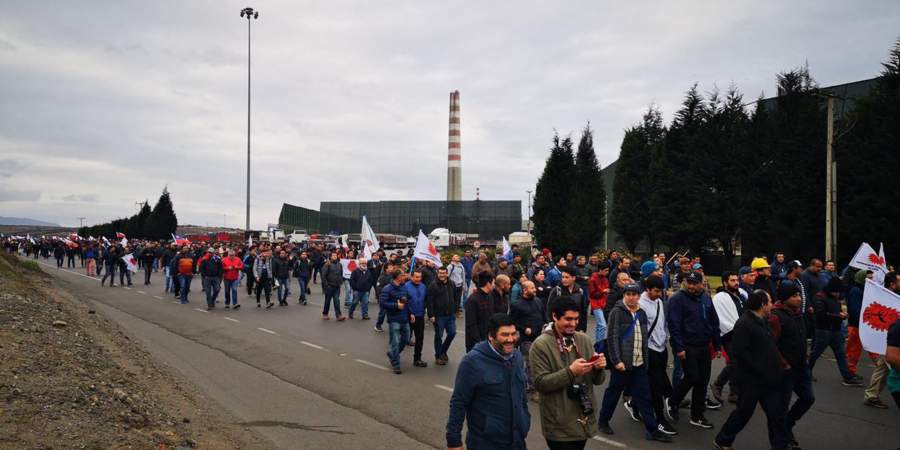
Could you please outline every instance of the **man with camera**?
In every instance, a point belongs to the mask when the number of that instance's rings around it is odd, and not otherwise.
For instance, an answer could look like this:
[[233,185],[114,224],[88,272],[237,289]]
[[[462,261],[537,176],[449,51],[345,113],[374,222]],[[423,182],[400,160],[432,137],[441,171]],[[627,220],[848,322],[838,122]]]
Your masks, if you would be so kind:
[[[633,282],[624,286],[623,301],[616,304],[610,314],[608,329],[607,350],[612,368],[610,383],[604,395],[598,422],[598,429],[608,435],[614,434],[609,422],[623,391],[627,389],[631,396],[630,405],[639,412],[645,426],[647,439],[663,442],[671,442],[671,437],[658,428],[658,422],[651,406],[651,395],[648,368],[650,355],[649,351],[650,325],[647,314],[640,306],[640,287]],[[660,279],[655,278],[654,283],[662,284]]]
[[530,362],[535,387],[540,395],[540,408],[543,433],[550,449],[583,449],[587,440],[591,438],[596,424],[594,413],[594,385],[602,384],[605,376],[606,358],[601,354],[595,354],[592,341],[586,334],[575,331],[581,317],[581,307],[571,297],[563,296],[554,302],[551,314],[552,322],[533,343],[530,352]]

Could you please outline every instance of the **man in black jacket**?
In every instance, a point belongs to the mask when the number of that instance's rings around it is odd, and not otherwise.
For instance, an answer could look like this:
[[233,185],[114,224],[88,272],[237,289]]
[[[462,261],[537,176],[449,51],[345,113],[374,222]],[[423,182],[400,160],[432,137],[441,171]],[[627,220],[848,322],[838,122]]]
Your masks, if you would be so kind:
[[353,298],[348,315],[351,321],[357,305],[360,305],[363,320],[369,320],[368,310],[369,294],[372,287],[372,279],[368,269],[367,260],[361,256],[357,263],[357,268],[351,273],[350,286],[353,292]]
[[[807,351],[805,322],[801,308],[801,297],[799,288],[794,283],[783,283],[778,289],[778,302],[769,315],[769,326],[782,359],[783,375],[779,390],[782,397],[782,415],[789,441],[792,446],[799,446],[793,435],[793,427],[811,407],[815,401],[811,377],[807,364]],[[788,409],[793,392],[797,394],[797,401]]]
[[752,417],[758,403],[761,406],[767,418],[771,449],[785,449],[789,443],[783,419],[784,404],[779,389],[782,371],[781,357],[770,330],[766,317],[770,302],[768,292],[761,290],[755,290],[748,296],[747,309],[737,321],[731,333],[730,356],[733,366],[732,374],[735,383],[741,386],[736,408],[729,416],[716,437],[714,443],[719,448],[730,448],[739,432],[743,429]]
[[323,266],[322,273],[322,285],[325,296],[323,308],[323,320],[329,320],[329,307],[333,301],[335,316],[338,321],[342,321],[346,318],[341,314],[340,305],[340,290],[343,283],[343,269],[338,257],[337,253],[332,253],[328,263]]
[[[579,308],[579,311],[584,311],[586,299],[576,281],[576,270],[572,267],[560,267],[561,277],[561,281],[560,285],[550,291],[548,299],[546,323],[552,321],[550,315],[554,309],[554,305],[563,298],[571,298]],[[587,325],[587,321],[583,315],[576,327],[576,331],[586,331]]]
[[273,276],[277,284],[277,297],[279,306],[287,306],[288,304],[287,299],[290,293],[289,289],[290,285],[290,273],[289,273],[292,263],[288,258],[287,252],[284,250],[280,250],[277,257],[272,259],[272,264]]
[[300,292],[298,302],[303,305],[307,305],[307,300],[306,296],[308,288],[307,288],[312,270],[312,264],[306,251],[301,251],[297,259],[294,260],[293,267],[293,274],[298,280]]
[[[449,275],[446,267],[442,267],[437,270],[437,279],[427,288],[426,299],[426,313],[434,327],[434,337],[435,359],[436,365],[445,365],[448,361],[447,352],[456,334],[455,322],[458,300],[454,295],[455,290],[453,285],[449,281]],[[446,331],[446,339],[442,338]]]
[[538,402],[538,396],[534,386],[529,355],[532,343],[541,334],[546,316],[543,303],[536,295],[536,287],[532,281],[523,281],[520,300],[511,305],[511,316],[519,334],[519,348],[525,360],[527,381],[526,390],[531,396],[532,401]]
[[814,321],[816,329],[814,336],[814,346],[809,359],[809,369],[812,374],[816,361],[829,346],[834,353],[844,386],[862,386],[862,378],[854,376],[849,370],[846,354],[844,336],[842,332],[842,322],[848,315],[842,308],[840,299],[844,290],[843,282],[837,277],[833,277],[822,291],[816,294],[812,302],[815,313]]
[[144,278],[144,285],[151,285],[150,280],[151,274],[153,270],[153,264],[154,260],[158,257],[158,253],[155,244],[151,243],[142,250],[140,257],[143,267],[145,271]]
[[464,307],[465,311],[465,324],[466,352],[471,351],[474,346],[480,342],[487,339],[487,335],[489,327],[489,319],[495,313],[492,292],[494,288],[494,276],[488,271],[483,271],[478,274],[475,280],[476,288],[474,292],[467,300]]
[[220,291],[223,273],[222,260],[211,246],[207,251],[209,256],[200,263],[199,270],[206,294],[207,307],[208,311],[214,308],[216,299]]

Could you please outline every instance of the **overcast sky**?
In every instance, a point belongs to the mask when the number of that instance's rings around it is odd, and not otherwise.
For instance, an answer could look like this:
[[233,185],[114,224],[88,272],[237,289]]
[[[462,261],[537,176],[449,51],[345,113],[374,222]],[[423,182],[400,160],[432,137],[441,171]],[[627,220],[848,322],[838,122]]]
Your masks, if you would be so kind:
[[[815,79],[824,86],[874,77],[900,31],[900,4],[896,0],[856,2],[790,1],[624,2],[332,1],[255,1],[261,17],[253,22],[252,227],[261,228],[277,219],[282,201],[316,209],[320,201],[445,199],[449,91],[461,91],[463,197],[472,200],[478,186],[484,199],[526,199],[542,170],[554,130],[577,137],[588,120],[595,130],[595,149],[603,167],[617,158],[624,129],[636,123],[651,102],[660,106],[668,123],[690,84],[698,81],[702,92],[735,84],[752,101],[762,92],[773,95],[776,72],[808,63]],[[167,184],[181,224],[243,226],[246,178],[247,22],[238,15],[245,2],[207,1],[140,1],[74,2],[28,1],[3,10],[0,27],[0,216],[28,217],[76,226],[80,216],[90,225],[135,213],[135,201],[155,200]]]

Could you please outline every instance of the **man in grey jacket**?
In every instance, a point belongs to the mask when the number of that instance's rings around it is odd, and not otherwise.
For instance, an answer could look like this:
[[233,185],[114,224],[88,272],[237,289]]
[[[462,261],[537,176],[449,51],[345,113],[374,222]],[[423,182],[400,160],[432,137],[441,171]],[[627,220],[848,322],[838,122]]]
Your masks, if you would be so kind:
[[344,279],[343,274],[343,268],[336,253],[332,253],[329,260],[324,266],[322,270],[322,284],[325,297],[323,312],[323,320],[329,320],[329,307],[333,301],[335,317],[339,321],[343,321],[347,318],[341,314],[340,303],[339,299],[341,287]]

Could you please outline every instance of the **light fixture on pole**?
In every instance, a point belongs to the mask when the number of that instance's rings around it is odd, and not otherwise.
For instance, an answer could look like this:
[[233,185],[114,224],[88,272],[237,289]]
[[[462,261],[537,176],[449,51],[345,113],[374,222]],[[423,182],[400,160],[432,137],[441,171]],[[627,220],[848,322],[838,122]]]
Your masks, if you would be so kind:
[[250,82],[251,54],[250,37],[251,39],[250,27],[251,19],[257,19],[259,14],[252,8],[248,7],[241,10],[240,14],[241,18],[246,17],[248,21],[248,62],[247,95],[247,179],[246,202],[246,213],[245,234],[249,235],[250,231],[250,111],[251,97]]

